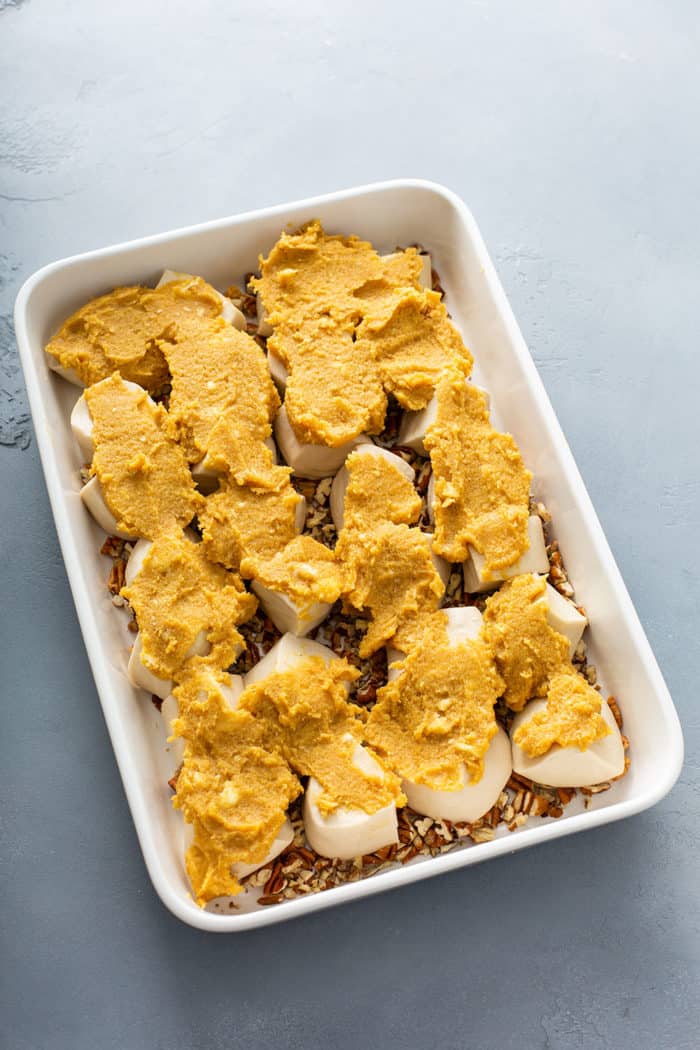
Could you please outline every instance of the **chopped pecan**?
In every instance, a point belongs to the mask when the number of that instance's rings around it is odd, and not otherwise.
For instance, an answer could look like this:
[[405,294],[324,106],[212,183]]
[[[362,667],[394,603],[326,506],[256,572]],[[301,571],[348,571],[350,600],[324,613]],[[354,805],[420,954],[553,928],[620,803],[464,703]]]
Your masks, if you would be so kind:
[[619,729],[623,730],[623,721],[620,709],[614,696],[609,696],[607,702]]
[[107,587],[111,594],[115,595],[119,595],[122,588],[125,582],[125,576],[126,562],[121,558],[116,558],[113,562],[108,579]]
[[108,536],[105,540],[100,549],[100,554],[116,558],[120,558],[123,552],[125,544],[124,540],[115,536]]

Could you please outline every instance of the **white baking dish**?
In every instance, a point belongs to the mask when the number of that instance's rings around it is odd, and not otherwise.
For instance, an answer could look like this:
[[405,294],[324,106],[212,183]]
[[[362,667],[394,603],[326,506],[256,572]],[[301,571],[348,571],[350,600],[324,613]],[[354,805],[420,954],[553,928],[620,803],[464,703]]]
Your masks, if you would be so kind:
[[[270,208],[84,254],[46,266],[28,279],[18,295],[15,312],[17,337],[43,466],[58,533],[90,662],[148,870],[161,900],[175,915],[193,926],[212,931],[236,931],[266,925],[454,869],[639,812],[661,799],[676,781],[682,762],[682,735],[674,707],[568,447],[473,218],[461,200],[441,186],[416,180],[398,180]],[[610,791],[593,797],[589,810],[574,802],[558,821],[535,819],[511,834],[502,829],[492,842],[468,845],[434,858],[422,858],[355,883],[273,905],[221,915],[198,909],[190,898],[183,869],[179,814],[173,812],[166,782],[165,726],[149,699],[129,685],[125,673],[129,636],[104,587],[109,564],[98,552],[104,537],[82,507],[78,494],[80,457],[67,421],[78,391],[49,372],[42,348],[62,320],[85,301],[122,283],[154,283],[165,268],[197,273],[223,289],[257,266],[258,253],[268,251],[284,226],[294,226],[318,216],[329,230],[360,234],[382,251],[418,242],[432,252],[451,312],[476,358],[475,378],[492,393],[499,421],[514,434],[534,477],[534,493],[547,504],[576,593],[590,615],[589,657],[596,665],[604,689],[618,697],[631,745],[631,772]]]

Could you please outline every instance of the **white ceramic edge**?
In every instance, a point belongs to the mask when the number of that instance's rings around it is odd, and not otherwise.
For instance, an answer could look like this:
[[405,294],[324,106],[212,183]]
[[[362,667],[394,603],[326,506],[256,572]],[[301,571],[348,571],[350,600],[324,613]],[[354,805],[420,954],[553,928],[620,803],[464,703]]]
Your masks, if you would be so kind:
[[[417,179],[396,179],[264,208],[72,256],[40,268],[23,283],[15,303],[15,329],[41,461],[59,540],[89,660],[147,870],[159,898],[172,913],[190,926],[212,932],[237,932],[281,922],[347,901],[384,891],[632,815],[651,807],[668,793],[679,776],[683,759],[683,742],[681,728],[674,705],[621,576],[568,445],[471,212],[456,194],[438,183]],[[570,482],[576,490],[584,525],[617,589],[627,622],[659,701],[671,745],[663,757],[663,767],[656,783],[635,797],[529,829],[527,835],[501,838],[376,875],[367,879],[285,902],[284,906],[228,917],[204,911],[169,888],[158,854],[145,831],[143,815],[133,787],[135,769],[118,724],[103,697],[108,695],[110,670],[101,657],[101,638],[87,611],[89,598],[79,573],[71,568],[81,557],[66,516],[47,427],[39,385],[27,331],[26,306],[32,290],[50,274],[77,261],[95,260],[134,248],[160,244],[183,234],[200,233],[302,208],[311,211],[330,202],[358,198],[370,192],[388,192],[405,188],[423,189],[444,198],[459,215],[473,243],[490,290],[527,379],[535,393],[554,441],[560,445]]]

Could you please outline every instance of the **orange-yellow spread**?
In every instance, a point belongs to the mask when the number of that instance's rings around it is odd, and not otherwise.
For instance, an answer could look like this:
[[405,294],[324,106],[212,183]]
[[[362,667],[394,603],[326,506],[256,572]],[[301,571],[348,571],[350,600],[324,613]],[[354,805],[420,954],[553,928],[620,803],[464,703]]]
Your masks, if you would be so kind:
[[188,332],[187,337],[162,347],[172,376],[169,415],[191,463],[199,461],[208,450],[210,437],[215,424],[228,417],[235,423],[245,425],[262,438],[270,435],[269,425],[279,407],[279,398],[270,376],[264,352],[251,336],[226,324],[214,328],[210,325]]
[[237,893],[240,887],[230,868],[235,863],[259,863],[264,861],[285,818],[288,806],[301,791],[301,785],[281,752],[278,729],[275,723],[246,708],[230,709],[218,687],[228,684],[228,676],[213,670],[195,657],[188,664],[174,692],[180,712],[173,726],[174,733],[184,739],[184,761],[178,777],[174,804],[193,827],[193,842],[187,851],[186,864],[195,899],[201,905],[214,898]]
[[326,234],[319,220],[310,222],[294,233],[283,232],[266,259],[260,256],[261,277],[251,282],[264,304],[268,320],[274,327],[288,319],[295,324],[306,317],[316,317],[326,314],[340,320],[359,320],[364,312],[363,302],[382,300],[396,287],[418,287],[423,262],[414,248],[382,259],[369,242],[357,238]]
[[446,614],[438,612],[424,620],[420,639],[402,662],[399,676],[379,691],[377,702],[369,715],[366,733],[368,741],[402,778],[443,791],[458,790],[464,786],[462,772],[465,765],[472,783],[478,781],[483,773],[484,757],[497,730],[494,708],[503,684],[495,668],[489,646],[482,637],[456,645],[449,644]]
[[309,536],[298,536],[268,560],[255,557],[245,558],[241,564],[241,574],[247,578],[253,578],[264,586],[291,599],[300,611],[306,610],[316,603],[332,604],[339,598],[342,588],[342,572],[333,551]]
[[93,425],[94,454],[92,468],[99,480],[105,501],[116,519],[119,528],[139,537],[155,538],[160,532],[189,524],[202,503],[202,497],[197,493],[183,451],[169,436],[166,411],[152,402],[144,390],[134,390],[117,373],[86,390],[85,397]]
[[239,701],[240,708],[252,711],[277,728],[282,751],[292,768],[301,775],[314,776],[324,790],[318,805],[324,815],[341,806],[355,807],[371,814],[395,801],[403,803],[398,778],[387,770],[381,778],[361,770],[353,761],[353,753],[362,736],[361,710],[347,700],[347,684],[357,678],[358,672],[343,660],[333,660],[328,664],[319,657],[306,657],[288,671],[274,673],[245,690]]
[[609,735],[611,731],[601,714],[602,701],[598,692],[588,684],[582,676],[569,669],[556,674],[550,679],[546,696],[546,707],[522,723],[512,738],[531,757],[543,756],[552,746],[575,747],[583,751],[596,741]]
[[368,353],[377,364],[385,390],[394,395],[403,407],[410,410],[423,409],[432,397],[441,374],[450,365],[457,364],[466,376],[470,373],[473,360],[457,331],[450,321],[440,295],[436,292],[407,289],[384,303],[382,310],[366,318],[358,329],[356,351]]
[[174,380],[169,412],[192,461],[199,460],[205,451],[203,467],[221,475],[218,490],[208,498],[199,515],[205,551],[212,560],[237,570],[243,558],[271,558],[297,534],[296,519],[300,498],[290,483],[291,468],[275,465],[270,422],[280,403],[260,347],[247,335],[231,328],[200,346],[194,341],[177,345],[169,359]]
[[382,259],[367,241],[326,234],[317,220],[293,234],[283,234],[266,259],[261,258],[261,277],[252,282],[261,298],[274,331],[267,342],[270,349],[283,362],[289,374],[285,400],[289,422],[302,442],[338,446],[365,432],[374,434],[382,428],[387,403],[385,390],[393,393],[408,407],[423,407],[431,397],[439,370],[455,356],[468,371],[472,361],[455,329],[451,325],[436,293],[420,291],[421,259],[414,248]]
[[371,359],[358,353],[354,339],[356,325],[350,320],[340,320],[324,314],[318,317],[303,318],[298,325],[286,320],[277,323],[274,334],[268,338],[268,347],[284,364],[289,374],[286,387],[285,405],[290,423],[300,441],[313,444],[342,445],[362,433],[379,433],[383,426],[387,402],[377,367]]
[[421,618],[436,609],[444,594],[444,587],[433,562],[430,537],[407,525],[420,516],[421,502],[411,481],[388,459],[359,447],[348,456],[345,464],[349,477],[344,499],[344,521],[335,552],[344,574],[343,595],[347,604],[370,615],[369,627],[360,647],[360,656],[370,655],[391,639],[397,648],[406,649],[418,635]]
[[348,484],[345,492],[343,524],[344,529],[371,531],[378,522],[391,522],[395,524],[412,524],[419,518],[421,511],[421,500],[412,483],[395,464],[383,456],[366,450],[361,446],[346,457],[345,468],[348,473]]
[[206,499],[205,505],[199,514],[204,550],[211,560],[233,569],[238,569],[243,559],[270,559],[297,535],[296,520],[297,508],[301,498],[289,483],[289,468],[274,467],[270,470],[279,478],[277,487],[255,487],[239,484],[231,479],[222,479],[219,489]]
[[517,576],[506,582],[486,603],[483,631],[493,650],[497,667],[505,683],[504,697],[511,710],[520,711],[530,698],[544,694],[550,677],[558,671],[570,667],[568,640],[547,623],[546,581],[543,577],[527,574]]
[[511,710],[521,711],[529,699],[545,696],[548,701],[546,707],[525,721],[516,731],[513,739],[531,757],[543,755],[555,744],[585,749],[592,743],[611,732],[602,717],[600,696],[573,667],[570,661],[568,640],[547,623],[548,608],[545,578],[530,574],[513,577],[486,601],[482,633],[492,650],[496,666],[505,684],[503,695]]
[[490,423],[484,394],[467,382],[461,369],[453,368],[444,373],[437,386],[437,417],[423,441],[430,455],[435,481],[435,550],[451,562],[463,561],[468,555],[469,544],[485,557],[485,573],[513,566],[529,547],[527,528],[531,473],[524,466],[518,447],[510,435],[497,432]]
[[391,640],[395,647],[407,652],[420,633],[423,616],[436,610],[444,594],[444,586],[433,564],[430,537],[416,528],[388,523],[376,524],[371,532],[361,532],[350,529],[342,529],[335,552],[345,568],[344,598],[353,608],[369,613],[371,620],[359,650],[361,656],[368,656]]
[[205,326],[215,330],[227,327],[221,316],[221,300],[217,292],[200,277],[183,281],[175,281],[156,289],[140,286],[122,287],[89,302],[68,318],[46,347],[47,352],[64,368],[74,370],[84,385],[89,386],[116,372],[151,391],[156,391],[168,381],[169,373],[163,350],[193,332],[198,334]]
[[327,664],[318,657],[307,657],[290,670],[272,674],[243,691],[234,711],[226,702],[219,688],[229,682],[228,675],[211,670],[208,659],[194,657],[185,665],[174,693],[180,710],[173,726],[174,735],[184,738],[184,762],[178,776],[174,804],[193,827],[194,838],[185,858],[196,901],[201,905],[217,897],[235,894],[241,889],[231,869],[235,863],[259,863],[265,859],[284,820],[286,808],[302,790],[297,775],[316,777],[323,790],[318,805],[324,816],[340,806],[359,808],[371,814],[394,802],[405,803],[396,775],[386,769],[381,776],[369,774],[354,764],[353,753],[364,732],[360,709],[347,702],[347,684],[359,674],[341,659]]
[[161,534],[153,543],[132,583],[121,592],[134,609],[142,642],[142,664],[155,675],[163,679],[176,678],[200,631],[204,633],[211,648],[209,659],[211,665],[222,669],[232,664],[244,646],[236,626],[251,618],[257,606],[256,598],[246,591],[239,577],[208,560],[203,544],[193,542],[183,534]]
[[289,373],[285,402],[290,423],[301,441],[338,446],[363,432],[378,432],[382,426],[387,403],[377,367],[369,355],[356,352],[355,331],[367,302],[392,291],[392,279],[417,286],[421,265],[417,252],[407,253],[402,273],[395,262],[385,267],[371,245],[354,237],[328,236],[318,222],[312,222],[293,235],[284,232],[266,259],[261,258],[261,277],[253,284],[261,298],[275,333],[268,340],[269,349],[279,357]]
[[284,481],[281,471],[275,465],[274,445],[270,446],[271,427],[269,423],[247,419],[234,409],[230,409],[220,415],[209,433],[207,444],[208,451],[203,461],[204,467],[221,475],[227,475],[238,484],[261,490],[279,490]]

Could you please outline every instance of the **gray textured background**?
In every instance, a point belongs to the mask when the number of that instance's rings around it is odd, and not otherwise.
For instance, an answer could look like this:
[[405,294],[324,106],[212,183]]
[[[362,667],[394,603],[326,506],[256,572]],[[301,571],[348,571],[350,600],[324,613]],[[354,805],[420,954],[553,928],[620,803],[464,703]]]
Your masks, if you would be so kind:
[[[0,0],[0,394],[2,637],[1,896],[2,1046],[9,1050],[264,1047],[594,1048],[690,1048],[698,1045],[699,902],[697,637],[699,572],[698,363],[700,14],[694,1],[401,3],[135,2]],[[187,929],[163,910],[147,880],[81,642],[33,441],[9,317],[21,280],[54,258],[123,239],[397,174],[442,180],[465,198],[477,216],[682,716],[688,757],[677,789],[654,810],[617,825],[259,933],[217,938]]]

